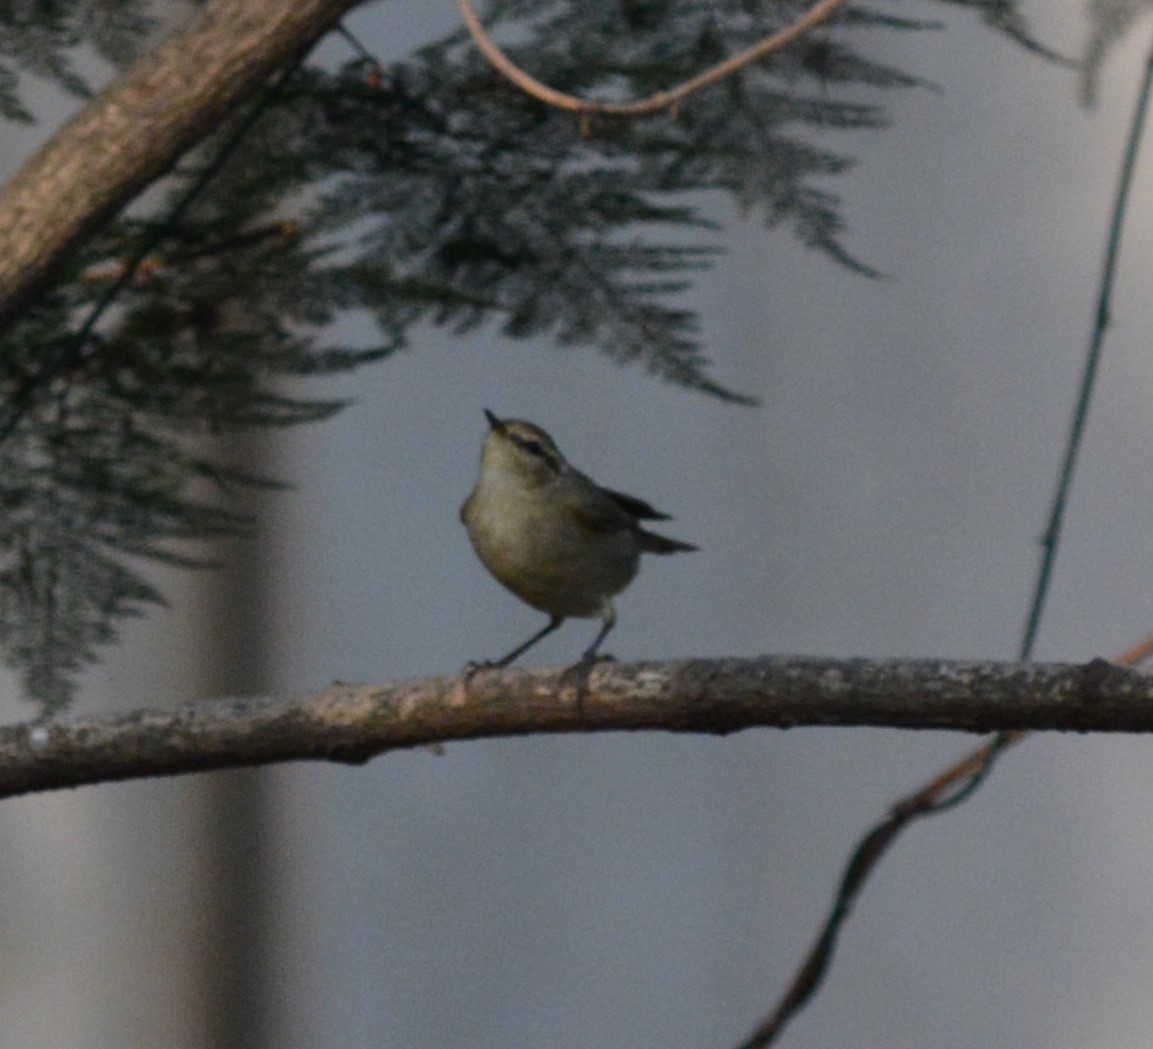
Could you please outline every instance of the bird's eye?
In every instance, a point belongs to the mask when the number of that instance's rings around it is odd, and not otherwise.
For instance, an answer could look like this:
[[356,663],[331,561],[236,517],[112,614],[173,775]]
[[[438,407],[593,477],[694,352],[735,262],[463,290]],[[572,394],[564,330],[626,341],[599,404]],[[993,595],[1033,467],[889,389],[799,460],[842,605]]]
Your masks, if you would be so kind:
[[544,448],[540,441],[533,439],[528,439],[521,442],[523,448],[528,452],[533,455],[540,457],[544,457]]

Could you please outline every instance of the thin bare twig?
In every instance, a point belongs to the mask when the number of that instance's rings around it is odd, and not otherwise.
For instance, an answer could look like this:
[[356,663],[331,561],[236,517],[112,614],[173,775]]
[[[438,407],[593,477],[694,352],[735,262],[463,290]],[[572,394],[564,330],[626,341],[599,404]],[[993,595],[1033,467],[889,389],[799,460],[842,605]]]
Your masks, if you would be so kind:
[[[1005,730],[891,808],[890,814],[863,837],[851,855],[826,920],[812,948],[776,1007],[738,1049],[763,1049],[773,1043],[787,1024],[816,993],[828,969],[839,932],[848,918],[857,895],[889,846],[910,821],[950,809],[970,796],[987,777],[1000,754],[1026,737],[1026,730]],[[1129,193],[1153,87],[1153,49],[1148,56],[1124,156],[1109,229],[1095,318],[1054,502],[1042,541],[1043,554],[1020,648],[1020,659],[1031,658],[1045,607],[1078,453],[1081,447],[1110,312],[1110,308]],[[1133,667],[1153,656],[1153,635],[1115,659],[1117,665]]]
[[[768,1016],[737,1049],[767,1049],[817,991],[827,973],[840,932],[851,913],[857,897],[884,854],[905,827],[918,818],[942,812],[969,795],[989,773],[995,760],[1007,749],[1023,740],[1029,733],[1021,728],[1003,731],[965,756],[921,787],[892,806],[888,815],[862,837],[850,856],[825,922],[794,978]],[[1085,671],[1089,678],[1114,666],[1134,667],[1153,655],[1153,635],[1122,654],[1112,664],[1100,660],[1086,666]]]
[[728,77],[740,69],[791,43],[816,26],[827,20],[844,4],[845,0],[819,0],[802,16],[785,28],[763,39],[756,44],[667,91],[658,92],[644,99],[628,103],[613,103],[590,101],[558,91],[536,79],[513,62],[488,35],[475,12],[471,0],[458,0],[462,17],[471,36],[492,66],[528,94],[552,106],[578,113],[585,119],[598,115],[633,117],[649,115],[675,107],[688,96]]
[[1050,584],[1076,464],[1083,441],[1096,378],[1102,358],[1105,335],[1110,321],[1113,290],[1120,257],[1121,239],[1142,136],[1144,131],[1153,85],[1153,48],[1148,54],[1123,157],[1109,225],[1092,331],[1086,352],[1080,385],[1048,523],[1041,540],[1042,554],[1030,613],[1027,619],[1019,655],[1023,659],[1031,658]]

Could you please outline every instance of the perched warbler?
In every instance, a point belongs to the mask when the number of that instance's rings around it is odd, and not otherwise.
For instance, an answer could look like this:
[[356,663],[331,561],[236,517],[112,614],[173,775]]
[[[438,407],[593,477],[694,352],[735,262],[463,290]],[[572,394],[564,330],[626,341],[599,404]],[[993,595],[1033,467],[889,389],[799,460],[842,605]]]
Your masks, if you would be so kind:
[[459,512],[477,556],[494,577],[523,601],[551,617],[546,626],[502,658],[482,665],[503,668],[561,625],[567,617],[599,617],[603,625],[581,660],[593,662],[601,643],[615,624],[616,616],[611,598],[623,590],[636,575],[641,552],[664,554],[693,551],[698,547],[646,531],[640,521],[669,519],[643,500],[599,486],[565,460],[550,436],[541,428],[524,420],[502,420],[486,409],[489,431],[483,443],[478,480]]

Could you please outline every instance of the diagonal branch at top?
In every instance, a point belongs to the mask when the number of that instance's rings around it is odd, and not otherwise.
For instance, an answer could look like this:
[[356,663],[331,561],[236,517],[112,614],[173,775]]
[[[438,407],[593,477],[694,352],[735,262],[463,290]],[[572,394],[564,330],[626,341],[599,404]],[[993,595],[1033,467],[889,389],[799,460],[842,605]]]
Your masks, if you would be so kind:
[[267,77],[331,28],[357,0],[209,0],[190,20],[92,99],[38,151],[0,192],[0,336],[12,318],[51,283],[76,246],[158,177],[266,81]]

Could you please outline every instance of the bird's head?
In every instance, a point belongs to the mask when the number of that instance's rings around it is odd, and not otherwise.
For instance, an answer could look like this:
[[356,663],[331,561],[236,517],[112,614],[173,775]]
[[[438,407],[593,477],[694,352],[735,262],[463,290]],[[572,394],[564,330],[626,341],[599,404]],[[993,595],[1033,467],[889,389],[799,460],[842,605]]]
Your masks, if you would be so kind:
[[541,428],[527,421],[512,419],[501,419],[485,408],[485,414],[490,428],[482,449],[482,470],[511,474],[528,484],[541,484],[565,472],[569,467],[550,435]]

